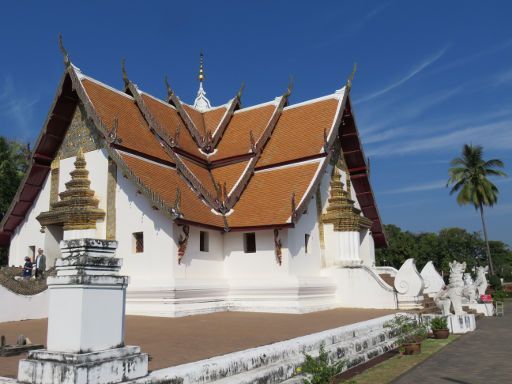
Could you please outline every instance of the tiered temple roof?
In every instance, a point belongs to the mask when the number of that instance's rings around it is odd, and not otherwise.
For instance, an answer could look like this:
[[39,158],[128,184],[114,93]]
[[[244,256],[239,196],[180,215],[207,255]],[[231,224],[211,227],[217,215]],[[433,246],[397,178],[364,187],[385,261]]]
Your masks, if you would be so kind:
[[30,168],[10,208],[0,224],[0,243],[8,245],[11,234],[22,221],[40,191],[76,108],[80,104],[103,138],[109,155],[121,169],[153,203],[154,207],[161,210],[179,223],[186,223],[227,231],[285,227],[293,227],[317,189],[332,155],[335,142],[339,141],[363,215],[372,221],[371,229],[377,246],[385,246],[386,242],[369,180],[368,169],[352,114],[349,95],[350,87],[346,86],[330,95],[293,105],[288,104],[291,89],[269,102],[245,108],[241,106],[241,91],[222,106],[211,107],[203,88],[204,73],[200,81],[200,90],[194,106],[183,103],[168,85],[168,99],[163,101],[142,91],[125,76],[125,89],[121,92],[84,74],[68,61],[54,104],[33,152]]

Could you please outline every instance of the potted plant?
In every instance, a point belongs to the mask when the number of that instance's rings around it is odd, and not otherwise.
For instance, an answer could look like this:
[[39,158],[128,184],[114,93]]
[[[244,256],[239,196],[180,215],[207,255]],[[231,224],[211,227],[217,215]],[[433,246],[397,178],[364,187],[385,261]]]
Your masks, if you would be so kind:
[[392,328],[392,332],[397,336],[397,343],[401,354],[406,355],[421,354],[421,343],[426,337],[428,333],[427,326],[418,319],[408,315],[401,314],[397,314],[393,319],[385,323],[385,327]]
[[449,331],[446,317],[435,317],[431,319],[430,324],[435,339],[444,339],[448,338],[449,334]]

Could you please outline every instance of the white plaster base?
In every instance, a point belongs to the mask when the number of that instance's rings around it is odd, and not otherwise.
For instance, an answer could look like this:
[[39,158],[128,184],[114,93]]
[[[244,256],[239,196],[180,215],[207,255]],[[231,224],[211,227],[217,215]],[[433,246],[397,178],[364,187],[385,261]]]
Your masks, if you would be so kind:
[[[450,331],[450,333],[457,334],[463,334],[474,331],[476,328],[476,322],[474,314],[470,314],[456,315],[452,314],[447,316],[448,324],[448,328]],[[444,316],[437,314],[425,314],[421,316],[428,324],[432,318]]]
[[136,378],[146,376],[148,372],[148,355],[140,352],[140,348],[132,346],[82,354],[51,352],[44,350],[38,350],[29,352],[28,358],[20,361],[18,375],[18,381],[22,383],[39,384],[108,384],[121,383]]
[[277,313],[303,313],[331,309],[338,307],[335,294],[336,286],[329,277],[311,277],[309,278],[291,278],[279,281],[272,280],[264,281],[230,280],[229,284],[225,281],[213,280],[175,281],[173,286],[167,287],[129,287],[127,291],[126,308],[126,313],[130,315],[139,315],[169,317],[176,317],[226,311],[268,312]]
[[358,266],[356,267],[335,267],[324,270],[323,273],[331,277],[337,286],[336,294],[339,307],[364,308],[396,309],[398,308],[396,291],[390,286],[372,269],[365,266]]
[[463,315],[450,315],[448,318],[448,326],[451,333],[458,334],[462,334],[476,330],[476,322],[474,314],[465,314]]
[[394,347],[395,343],[391,330],[383,326],[395,316],[389,315],[383,317],[341,327],[289,340],[182,365],[153,371],[147,377],[131,381],[130,384],[137,384],[178,383],[183,384],[200,383],[235,384],[266,383],[279,383],[292,377],[304,360],[304,352],[317,357],[321,345],[325,344],[325,349],[334,360],[346,360],[348,369],[369,360],[385,352]]
[[468,307],[470,309],[474,309],[478,313],[488,317],[494,315],[494,307],[492,303],[469,303],[467,304],[463,304],[463,310],[465,308],[464,307]]

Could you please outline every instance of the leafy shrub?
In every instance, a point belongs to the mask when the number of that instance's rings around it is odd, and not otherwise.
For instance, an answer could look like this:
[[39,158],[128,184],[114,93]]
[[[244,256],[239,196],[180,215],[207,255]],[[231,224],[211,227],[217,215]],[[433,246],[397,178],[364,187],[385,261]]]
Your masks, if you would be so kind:
[[502,301],[506,298],[508,297],[508,293],[502,290],[496,290],[496,291],[492,293],[493,302],[494,301]]
[[447,317],[434,317],[430,322],[430,327],[434,330],[448,329]]
[[491,285],[493,289],[497,291],[502,289],[502,285],[501,280],[498,276],[494,275],[490,275],[488,281],[489,279],[489,284]]
[[428,334],[428,327],[418,319],[406,315],[400,314],[396,314],[393,319],[385,323],[384,326],[387,328],[392,328],[396,332],[398,337],[397,340],[398,345],[401,346],[405,344],[412,343],[420,342],[426,338]]
[[334,383],[334,377],[341,372],[345,364],[345,361],[340,361],[330,364],[330,359],[327,352],[325,350],[324,343],[320,347],[319,356],[315,358],[305,353],[305,362],[297,369],[297,373],[304,374],[306,377],[303,382],[305,384],[330,384]]

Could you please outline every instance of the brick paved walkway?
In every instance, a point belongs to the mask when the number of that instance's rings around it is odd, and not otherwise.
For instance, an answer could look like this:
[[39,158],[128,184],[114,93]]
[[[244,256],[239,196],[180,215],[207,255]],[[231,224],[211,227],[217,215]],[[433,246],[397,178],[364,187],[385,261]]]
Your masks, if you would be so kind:
[[505,316],[500,318],[485,318],[477,322],[477,330],[472,333],[465,335],[405,374],[392,382],[396,384],[424,383],[428,384],[433,383],[440,384],[444,383],[475,384],[512,383],[512,301],[508,300],[505,304]]
[[[126,341],[128,345],[139,345],[143,351],[150,354],[151,358],[149,365],[150,370],[160,369],[272,343],[367,320],[380,317],[397,311],[391,310],[338,308],[331,310],[302,314],[254,313],[244,312],[225,312],[176,318],[126,316]],[[9,344],[14,343],[20,333],[28,337],[35,343],[45,343],[47,328],[46,319],[4,323],[0,323],[0,335],[5,335]],[[22,356],[0,357],[0,376],[16,377],[18,362]]]

